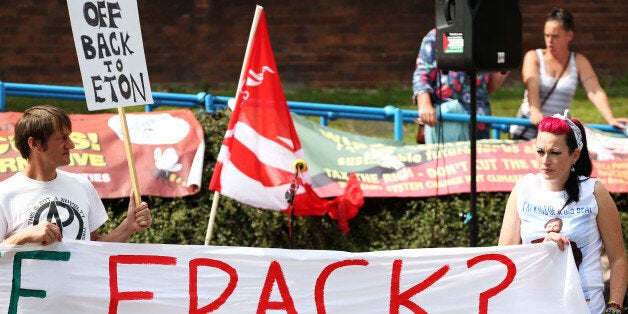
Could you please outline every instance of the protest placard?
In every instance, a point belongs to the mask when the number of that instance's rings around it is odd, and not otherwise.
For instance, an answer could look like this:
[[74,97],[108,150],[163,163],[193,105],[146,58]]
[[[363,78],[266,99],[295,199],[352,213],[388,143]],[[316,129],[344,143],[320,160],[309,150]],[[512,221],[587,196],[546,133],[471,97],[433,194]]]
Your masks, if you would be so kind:
[[88,109],[93,110],[107,109],[135,105],[141,105],[153,103],[148,73],[145,59],[137,5],[136,1],[119,1],[115,2],[103,1],[67,0],[74,41],[82,78]]

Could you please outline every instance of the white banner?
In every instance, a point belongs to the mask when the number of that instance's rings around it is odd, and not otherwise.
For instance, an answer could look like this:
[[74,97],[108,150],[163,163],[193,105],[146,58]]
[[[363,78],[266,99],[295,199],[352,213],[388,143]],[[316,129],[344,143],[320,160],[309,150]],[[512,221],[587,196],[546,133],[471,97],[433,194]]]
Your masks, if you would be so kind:
[[153,103],[152,95],[145,58],[137,4],[136,0],[111,1],[67,0],[69,15],[87,103],[89,111]]
[[559,251],[554,243],[499,247],[419,249],[357,253],[331,251],[268,249],[260,248],[107,243],[82,241],[66,241],[50,245],[0,246],[0,313],[306,313],[588,313],[571,250]]

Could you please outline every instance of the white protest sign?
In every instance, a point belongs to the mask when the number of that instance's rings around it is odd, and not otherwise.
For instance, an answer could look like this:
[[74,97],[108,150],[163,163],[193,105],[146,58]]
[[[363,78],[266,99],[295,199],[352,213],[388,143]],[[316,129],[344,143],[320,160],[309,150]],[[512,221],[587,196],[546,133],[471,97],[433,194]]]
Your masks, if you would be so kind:
[[0,313],[246,313],[480,313],[511,313],[518,314],[541,313],[589,313],[571,250],[560,251],[554,243],[494,247],[418,249],[357,253],[317,250],[291,250],[260,248],[181,245],[113,243],[65,240],[51,245],[0,246]]
[[87,104],[90,111],[120,107],[149,104],[153,103],[152,96],[144,52],[137,5],[136,0],[111,1],[67,0],[69,13]]

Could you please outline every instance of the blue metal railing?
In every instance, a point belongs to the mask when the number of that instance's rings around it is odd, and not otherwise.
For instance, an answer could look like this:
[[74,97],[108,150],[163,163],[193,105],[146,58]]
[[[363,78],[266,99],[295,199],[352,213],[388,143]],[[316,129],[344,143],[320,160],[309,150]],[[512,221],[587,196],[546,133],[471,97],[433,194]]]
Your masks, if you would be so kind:
[[[402,109],[389,105],[382,108],[378,107],[369,107],[346,105],[288,101],[288,106],[292,112],[302,115],[319,117],[321,125],[327,126],[329,120],[344,119],[353,119],[383,121],[392,121],[394,125],[394,140],[403,141],[403,123],[413,123],[418,116],[417,110]],[[79,100],[85,100],[84,88],[80,87],[0,82],[0,112],[6,111],[6,97],[11,96]],[[233,101],[233,97],[217,96],[203,92],[191,94],[160,92],[152,92],[154,104],[145,105],[145,111],[151,111],[160,106],[173,106],[193,108],[198,108],[207,113],[214,113],[218,110],[227,109],[229,101]],[[491,124],[493,129],[492,138],[499,138],[501,132],[508,132],[509,126],[513,124],[517,125],[532,126],[528,119],[508,117],[488,116],[477,116],[477,122]],[[441,115],[443,120],[469,122],[469,114],[445,113]],[[586,124],[590,127],[608,132],[619,133],[621,132],[612,126],[604,124]]]

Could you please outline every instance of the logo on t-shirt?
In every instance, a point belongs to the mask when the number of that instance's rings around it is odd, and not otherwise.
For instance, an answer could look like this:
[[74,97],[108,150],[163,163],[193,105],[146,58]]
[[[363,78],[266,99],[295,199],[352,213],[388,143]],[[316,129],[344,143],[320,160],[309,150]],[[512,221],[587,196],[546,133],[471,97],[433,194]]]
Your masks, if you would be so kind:
[[[563,227],[563,220],[560,218],[551,218],[543,225],[547,233],[553,232],[560,233]],[[578,269],[582,261],[583,256],[582,252],[575,241],[570,241],[575,262]],[[544,242],[545,238],[539,238],[530,242],[533,243],[539,243]]]
[[53,197],[49,197],[42,200],[32,209],[29,221],[32,225],[36,225],[46,220],[56,225],[60,228],[63,237],[78,240],[84,240],[88,239],[84,213],[74,202],[64,198]]

